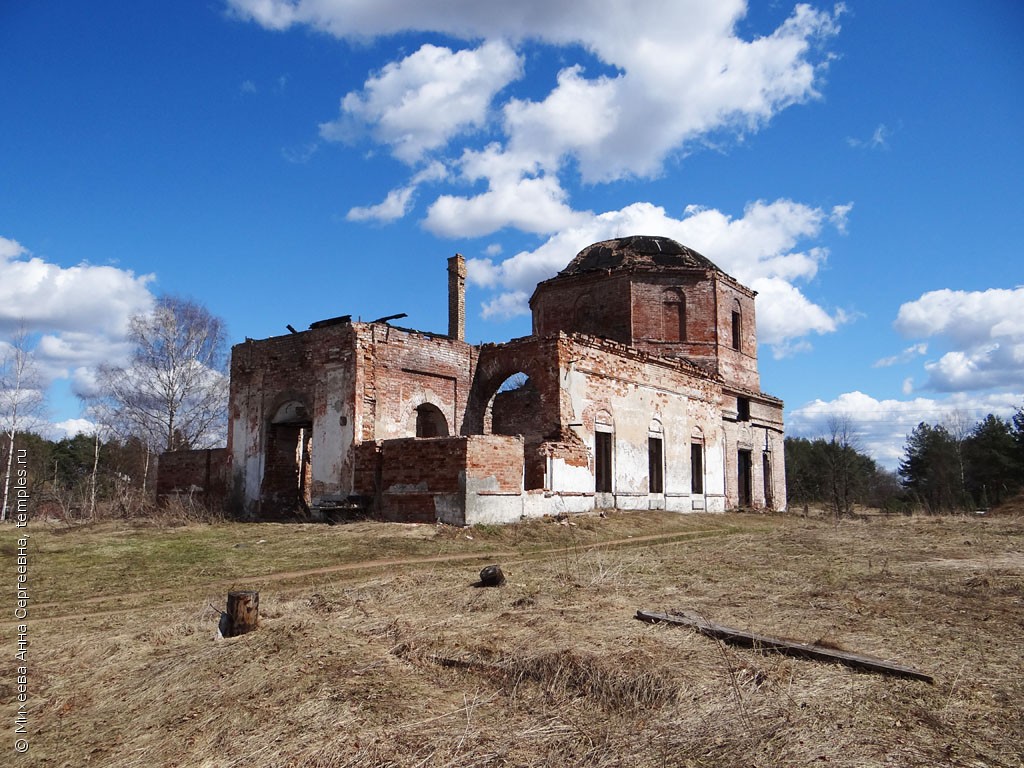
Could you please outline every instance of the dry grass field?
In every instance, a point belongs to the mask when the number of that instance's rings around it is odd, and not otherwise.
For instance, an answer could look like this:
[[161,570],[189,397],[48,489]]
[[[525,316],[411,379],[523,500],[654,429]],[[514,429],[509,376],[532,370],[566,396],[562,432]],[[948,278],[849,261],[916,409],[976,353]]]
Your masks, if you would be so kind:
[[[16,700],[12,588],[6,591],[0,701],[5,720],[4,766],[202,766],[207,768],[290,766],[1011,766],[1024,764],[1024,517],[859,519],[840,522],[812,516],[617,514],[469,529],[362,522],[336,526],[245,524],[163,526],[110,522],[79,527],[30,525],[29,753],[12,753]],[[882,657],[933,674],[934,684],[724,645],[688,629],[636,622],[636,609],[695,611],[721,624]],[[257,632],[218,640],[217,614],[232,587],[260,590],[262,622]],[[0,530],[2,582],[13,588],[16,532]],[[501,588],[473,588],[481,566],[500,562],[509,581]]]

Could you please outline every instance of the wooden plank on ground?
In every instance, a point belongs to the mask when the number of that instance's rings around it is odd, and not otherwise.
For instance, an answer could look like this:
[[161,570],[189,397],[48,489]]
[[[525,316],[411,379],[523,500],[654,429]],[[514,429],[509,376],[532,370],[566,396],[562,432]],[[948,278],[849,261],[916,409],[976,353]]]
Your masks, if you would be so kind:
[[931,683],[934,677],[913,668],[897,664],[875,657],[829,648],[813,643],[800,643],[723,626],[686,611],[675,612],[670,614],[638,610],[636,616],[638,620],[653,623],[664,623],[695,628],[703,634],[731,643],[764,651],[771,651],[793,656],[831,662],[836,662],[858,669],[916,679]]

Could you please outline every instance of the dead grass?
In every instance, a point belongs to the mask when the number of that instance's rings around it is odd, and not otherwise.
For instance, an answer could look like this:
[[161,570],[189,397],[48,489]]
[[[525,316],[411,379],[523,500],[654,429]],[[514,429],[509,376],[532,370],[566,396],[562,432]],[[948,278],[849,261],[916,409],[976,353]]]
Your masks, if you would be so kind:
[[[40,602],[30,618],[31,765],[36,766],[552,766],[1019,766],[1023,764],[1024,575],[1021,518],[875,518],[840,522],[793,516],[680,516],[638,514],[467,530],[363,523],[337,527],[220,525],[157,529],[105,525],[69,531],[32,531],[32,580]],[[819,640],[920,668],[935,676],[935,685],[730,647],[684,629],[647,625],[632,619],[635,609],[690,609],[722,623],[802,640]],[[217,641],[216,612],[229,582],[261,589],[262,625],[254,634]],[[472,588],[481,565],[499,560],[509,581],[500,589]],[[0,703],[14,713],[14,663],[10,652],[0,662]],[[11,583],[12,557],[4,553],[2,574]],[[104,600],[82,604],[95,588]],[[141,575],[125,582],[128,563]]]

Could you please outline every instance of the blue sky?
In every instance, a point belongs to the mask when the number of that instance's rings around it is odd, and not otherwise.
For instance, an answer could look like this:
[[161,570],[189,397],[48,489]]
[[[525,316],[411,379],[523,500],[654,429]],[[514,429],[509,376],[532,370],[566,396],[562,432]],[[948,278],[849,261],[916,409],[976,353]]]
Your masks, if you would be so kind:
[[77,393],[90,391],[96,364],[124,359],[126,322],[164,292],[194,298],[227,321],[232,344],[349,312],[366,320],[405,311],[407,326],[443,332],[446,327],[446,258],[458,251],[470,260],[468,340],[497,341],[530,333],[525,302],[537,281],[553,274],[591,241],[637,233],[674,236],[757,290],[762,387],[785,401],[790,434],[822,435],[828,414],[849,416],[863,448],[891,468],[916,422],[1009,413],[1024,404],[1024,52],[1024,6],[1015,1],[850,2],[840,5],[675,0],[489,3],[475,1],[234,0],[128,3],[7,0],[0,13],[0,347],[24,324],[50,385],[51,422],[80,427]]

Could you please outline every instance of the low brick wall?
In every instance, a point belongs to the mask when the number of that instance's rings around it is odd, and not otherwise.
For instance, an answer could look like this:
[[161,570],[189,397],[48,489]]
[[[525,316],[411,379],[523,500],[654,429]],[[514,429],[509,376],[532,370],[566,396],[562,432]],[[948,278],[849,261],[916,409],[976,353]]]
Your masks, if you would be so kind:
[[195,499],[210,506],[223,504],[228,500],[230,456],[226,448],[165,452],[158,459],[156,491],[158,502],[176,495],[190,495]]
[[355,485],[358,493],[374,499],[375,510],[384,519],[403,522],[443,522],[460,525],[478,521],[471,519],[483,510],[486,518],[501,516],[514,520],[520,517],[523,463],[523,440],[518,437],[482,435],[422,439],[408,438],[361,444],[356,451]]

